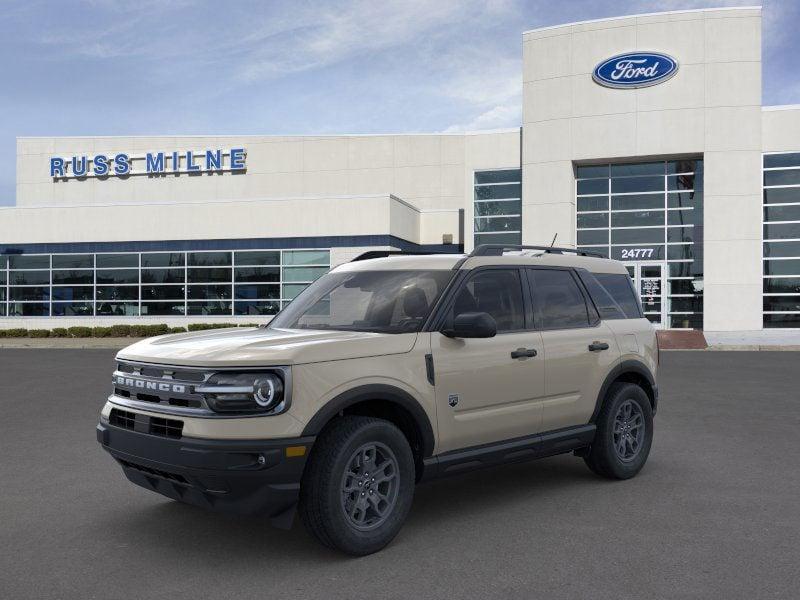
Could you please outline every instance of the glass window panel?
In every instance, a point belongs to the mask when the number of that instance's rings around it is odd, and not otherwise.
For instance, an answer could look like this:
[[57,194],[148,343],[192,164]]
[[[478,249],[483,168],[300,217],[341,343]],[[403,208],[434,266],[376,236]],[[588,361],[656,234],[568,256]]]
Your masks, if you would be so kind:
[[625,196],[611,196],[611,204],[612,210],[640,210],[664,208],[664,195],[660,193],[658,194],[645,194]]
[[96,289],[96,296],[97,300],[117,301],[124,300],[138,300],[139,294],[139,290],[138,286],[98,286]]
[[236,258],[234,258],[236,266],[280,265],[280,251],[239,251],[234,253]]
[[[669,281],[669,292],[672,294],[697,294],[702,293],[703,279],[678,279]],[[689,263],[681,263],[685,265]]]
[[173,268],[171,269],[142,269],[141,273],[142,283],[184,283],[186,275],[184,268]]
[[764,215],[765,221],[800,221],[800,205],[796,205],[794,206],[768,206],[764,208]]
[[9,267],[12,269],[50,269],[50,255],[11,255],[9,258]]
[[308,285],[302,284],[288,284],[282,286],[283,290],[282,295],[283,295],[283,299],[288,300],[294,299],[298,294],[308,287]]
[[703,312],[703,296],[696,296],[694,297],[673,297],[669,299],[670,305],[669,312]]
[[94,256],[90,254],[72,254],[60,255],[56,254],[52,256],[52,269],[82,269],[86,268],[90,269],[94,267]]
[[496,217],[492,218],[475,219],[475,233],[494,232],[521,231],[521,217]]
[[47,301],[50,297],[50,287],[11,287],[9,290],[9,299],[13,301]]
[[228,315],[232,314],[232,306],[230,301],[218,301],[216,302],[189,302],[187,305],[187,314],[192,315],[204,316],[205,315]]
[[671,210],[667,212],[668,225],[699,225],[702,220],[702,213],[701,211],[690,209],[692,210]]
[[2,302],[6,301],[6,288],[4,287],[0,287],[0,302]]
[[634,260],[638,261],[647,260],[663,260],[664,256],[664,246],[656,244],[645,244],[647,245],[625,246],[614,246],[611,250],[611,259],[630,261]]
[[694,272],[695,263],[691,262],[679,262],[677,263],[670,263],[668,266],[668,275],[671,277],[677,277],[694,276],[699,274]]
[[600,245],[608,243],[608,229],[602,230],[581,230],[577,231],[577,243],[580,245]]
[[694,315],[685,314],[683,315],[669,315],[669,327],[673,328],[696,329],[703,329],[703,314],[692,314]]
[[641,177],[617,178],[611,178],[611,193],[629,193],[653,191],[664,191],[664,177],[656,176],[643,176]]
[[765,278],[763,281],[763,291],[766,293],[777,293],[800,294],[800,277],[794,278]]
[[90,286],[54,286],[52,289],[52,297],[53,301],[93,300],[94,287]]
[[800,328],[800,313],[794,314],[772,314],[764,315],[763,320],[765,328]]
[[0,271],[0,285],[5,285],[7,280],[7,275],[5,271]]
[[181,252],[175,253],[143,253],[141,256],[141,265],[143,268],[148,267],[181,267],[185,265],[185,254]]
[[609,176],[609,165],[606,164],[602,165],[590,165],[578,166],[576,169],[576,179],[589,178],[597,178],[601,177],[606,178]]
[[791,224],[768,224],[763,226],[764,234],[764,239],[796,239],[800,238],[800,223],[795,223]]
[[101,316],[139,316],[139,306],[137,302],[102,302],[98,301],[96,304],[96,315]]
[[6,305],[4,304],[0,304],[0,316],[6,316]]
[[475,200],[486,200],[512,198],[521,198],[521,184],[509,184],[507,185],[481,186],[475,186]]
[[135,269],[112,269],[108,270],[96,270],[96,280],[97,284],[135,284],[139,283],[139,272]]
[[150,315],[159,316],[178,316],[184,314],[184,306],[183,302],[143,302],[141,305],[141,315],[144,316]]
[[793,260],[764,260],[764,275],[800,275],[800,258]]
[[6,255],[0,255],[0,269],[5,270],[8,264],[8,256]]
[[501,183],[506,182],[521,182],[521,170],[517,169],[508,169],[506,170],[480,171],[475,171],[475,184]]
[[276,302],[250,301],[241,301],[239,302],[235,302],[234,307],[235,314],[238,316],[248,315],[252,316],[273,315],[277,314],[280,309],[280,303]]
[[447,319],[447,327],[452,326],[453,320],[460,314],[474,311],[485,312],[494,318],[499,332],[525,329],[525,313],[523,301],[523,293],[520,273],[515,269],[498,269],[478,272],[470,276],[466,283],[462,285],[458,291]]
[[94,270],[77,270],[75,271],[52,271],[52,284],[90,284],[94,283]]
[[276,267],[252,267],[240,268],[238,266],[235,270],[235,282],[278,282],[280,279],[280,268]]
[[787,185],[800,185],[800,169],[793,169],[789,170],[764,171],[764,186]]
[[785,153],[783,154],[774,154],[764,155],[763,163],[765,168],[778,167],[785,167],[800,166],[800,153]]
[[694,245],[686,244],[688,245],[670,245],[667,249],[667,260],[675,260],[694,259]]
[[25,317],[30,316],[49,316],[49,303],[9,303],[8,308],[8,312],[9,316],[21,316]]
[[481,234],[475,234],[474,241],[475,246],[483,244],[521,244],[521,233],[483,233]]
[[[584,327],[589,326],[589,316],[585,300],[576,282],[569,271],[563,270],[556,270],[532,269],[528,272],[533,275],[531,289],[537,309],[538,327],[545,329],[556,329]],[[520,329],[524,325],[521,314],[509,329]],[[504,286],[513,289],[514,283]],[[497,303],[496,306],[503,306],[503,303]],[[521,306],[521,296],[519,302]]]
[[280,286],[267,284],[268,285],[236,285],[234,289],[234,295],[236,299],[271,299],[280,300]]
[[703,160],[678,160],[676,161],[669,161],[666,166],[668,174],[700,172],[703,170]]
[[671,243],[690,242],[694,241],[695,230],[691,227],[671,227],[667,229],[667,241]]
[[612,227],[638,227],[647,226],[664,225],[664,210],[654,210],[652,211],[620,212],[612,212],[611,221]]
[[609,201],[607,196],[602,196],[598,197],[581,197],[577,198],[577,211],[587,211],[608,210]]
[[651,229],[614,229],[611,233],[611,244],[642,244],[664,242],[664,228],[653,228]]
[[283,256],[283,265],[329,265],[329,251],[325,250],[305,250],[301,251],[284,251]]
[[192,285],[188,286],[188,299],[193,300],[221,300],[230,299],[232,295],[232,287],[230,283],[226,285]]
[[589,228],[608,227],[608,212],[601,213],[579,214],[577,216],[577,226],[579,229],[584,228]]
[[702,189],[702,178],[695,178],[695,175],[691,174],[684,174],[680,175],[671,175],[667,177],[667,190],[685,190]]
[[795,296],[765,296],[763,300],[763,307],[764,311],[785,311],[800,312],[800,295]]
[[283,280],[286,282],[312,282],[326,273],[329,269],[326,267],[285,267],[283,273]]
[[231,252],[195,252],[193,253],[188,253],[188,266],[227,266],[231,265]]
[[600,194],[608,194],[608,179],[591,179],[589,180],[579,180],[577,183],[577,195]]
[[581,250],[598,253],[605,257],[607,257],[609,253],[609,250],[607,246],[577,246]]
[[611,177],[645,175],[664,175],[665,171],[665,162],[660,162],[638,163],[616,164],[611,164]]
[[12,285],[33,285],[50,284],[50,271],[11,271],[9,274],[9,283]]
[[521,214],[521,202],[517,201],[512,201],[490,202],[476,202],[474,205],[475,217],[485,216],[506,215],[517,215]]
[[787,188],[765,189],[763,193],[765,204],[786,203],[800,203],[800,187],[793,188]]
[[703,197],[703,193],[699,191],[694,191],[692,192],[672,192],[667,194],[667,204],[668,208],[690,208],[699,209],[702,207]]
[[127,254],[100,254],[96,255],[96,268],[138,268],[139,264],[139,257],[137,253],[129,253]]
[[795,241],[791,242],[764,242],[764,256],[767,257],[777,258],[788,257],[796,257],[800,258],[800,242]]
[[189,268],[187,271],[187,277],[188,283],[204,283],[227,282],[231,282],[231,268]]
[[640,315],[639,303],[635,294],[631,279],[627,275],[595,273],[594,276],[622,310],[627,318],[638,318]]
[[143,301],[152,300],[163,300],[184,299],[184,285],[162,286],[142,286],[141,288],[141,298]]
[[94,313],[94,308],[92,302],[53,302],[52,307],[52,316],[92,316]]

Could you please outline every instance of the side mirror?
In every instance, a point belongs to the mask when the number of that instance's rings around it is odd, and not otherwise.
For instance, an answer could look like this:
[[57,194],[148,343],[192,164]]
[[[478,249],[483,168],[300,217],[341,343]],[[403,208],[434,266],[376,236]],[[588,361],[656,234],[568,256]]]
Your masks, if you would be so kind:
[[452,328],[442,330],[441,333],[447,337],[456,338],[487,338],[494,337],[497,332],[496,322],[492,316],[484,312],[468,312],[457,315],[454,320]]

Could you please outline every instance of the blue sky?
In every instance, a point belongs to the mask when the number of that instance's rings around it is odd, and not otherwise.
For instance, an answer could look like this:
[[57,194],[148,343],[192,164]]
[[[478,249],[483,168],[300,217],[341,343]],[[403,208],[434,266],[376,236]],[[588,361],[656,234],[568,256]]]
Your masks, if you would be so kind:
[[[593,18],[698,7],[752,5],[754,1],[644,0],[494,0],[393,0],[192,2],[188,0],[84,1],[1,0],[0,5],[0,52],[3,84],[0,89],[0,205],[15,203],[15,136],[206,134],[309,134],[450,131],[515,127],[521,123],[521,32],[531,28]],[[800,103],[800,78],[796,59],[800,54],[800,1],[768,0],[764,4],[764,104]]]

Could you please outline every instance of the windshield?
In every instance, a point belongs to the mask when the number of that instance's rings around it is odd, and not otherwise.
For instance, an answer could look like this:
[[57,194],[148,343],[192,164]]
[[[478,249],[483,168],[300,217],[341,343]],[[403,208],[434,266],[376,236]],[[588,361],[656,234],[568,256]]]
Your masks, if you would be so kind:
[[381,271],[331,272],[320,278],[305,290],[272,320],[269,328],[312,329],[328,329],[388,333],[406,333],[419,331],[430,313],[434,303],[454,274],[453,270],[389,270]]

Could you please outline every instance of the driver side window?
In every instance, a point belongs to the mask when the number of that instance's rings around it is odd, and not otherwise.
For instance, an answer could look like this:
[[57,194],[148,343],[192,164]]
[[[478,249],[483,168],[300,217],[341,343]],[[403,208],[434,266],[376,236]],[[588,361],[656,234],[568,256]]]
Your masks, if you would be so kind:
[[488,269],[479,272],[470,278],[457,293],[449,319],[450,324],[458,314],[473,312],[484,312],[493,317],[497,325],[498,333],[525,329],[524,304],[519,270],[515,269]]

